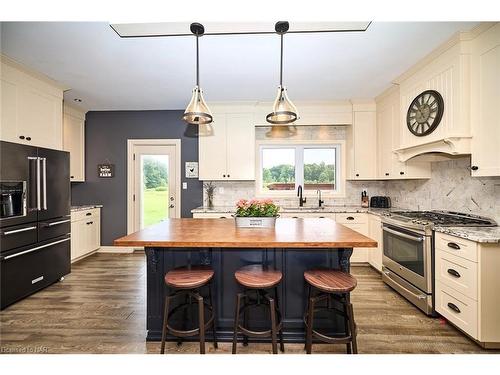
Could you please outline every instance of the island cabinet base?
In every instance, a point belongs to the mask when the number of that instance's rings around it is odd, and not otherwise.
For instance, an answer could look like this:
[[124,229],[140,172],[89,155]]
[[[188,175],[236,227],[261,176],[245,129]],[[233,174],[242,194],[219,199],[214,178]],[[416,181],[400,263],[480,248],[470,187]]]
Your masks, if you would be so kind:
[[[232,341],[236,298],[237,292],[241,290],[234,277],[235,270],[250,264],[266,264],[282,271],[284,277],[278,287],[280,306],[283,316],[283,333],[285,342],[305,342],[305,331],[303,319],[307,298],[307,288],[303,275],[305,270],[318,267],[328,267],[349,272],[349,259],[352,253],[352,248],[329,249],[281,248],[259,249],[227,248],[184,248],[146,247],[147,263],[147,341],[161,341],[164,300],[168,290],[164,282],[165,273],[176,267],[191,265],[209,265],[216,271],[213,282],[214,294],[214,303],[217,316],[217,339],[221,341]],[[346,334],[343,318],[339,315],[318,315],[314,323],[316,329],[333,336]],[[257,309],[249,314],[248,325],[253,329],[268,329],[270,322],[269,311]],[[195,319],[196,313],[191,314],[187,309],[172,317],[170,324],[175,327],[190,327],[190,316]],[[212,341],[212,333],[207,331],[207,341]],[[167,340],[176,341],[175,337],[168,337]],[[198,340],[195,336],[189,340]],[[194,302],[192,308],[197,308]],[[201,292],[206,295],[202,287]],[[259,341],[271,341],[263,339]]]

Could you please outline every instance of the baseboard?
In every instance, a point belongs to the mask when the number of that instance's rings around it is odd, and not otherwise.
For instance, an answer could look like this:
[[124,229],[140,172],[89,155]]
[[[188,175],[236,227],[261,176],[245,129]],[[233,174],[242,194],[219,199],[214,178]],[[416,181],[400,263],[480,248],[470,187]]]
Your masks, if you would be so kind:
[[129,254],[134,252],[136,248],[134,247],[114,246],[102,246],[98,249],[97,253],[108,253],[125,254]]

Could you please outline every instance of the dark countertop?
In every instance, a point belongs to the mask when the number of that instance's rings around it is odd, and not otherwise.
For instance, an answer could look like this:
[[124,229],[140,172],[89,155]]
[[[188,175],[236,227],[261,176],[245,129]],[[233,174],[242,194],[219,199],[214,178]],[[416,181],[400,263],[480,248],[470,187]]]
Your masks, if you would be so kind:
[[492,227],[440,227],[438,226],[433,229],[437,232],[443,233],[477,242],[482,243],[500,243],[500,226]]
[[86,210],[96,208],[101,208],[104,206],[99,204],[95,204],[93,205],[85,205],[71,206],[71,212]]

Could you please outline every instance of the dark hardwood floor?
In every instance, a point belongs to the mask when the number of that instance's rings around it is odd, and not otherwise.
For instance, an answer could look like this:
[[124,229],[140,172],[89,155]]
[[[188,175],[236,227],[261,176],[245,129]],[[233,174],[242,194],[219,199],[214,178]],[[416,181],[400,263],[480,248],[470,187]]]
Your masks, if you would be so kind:
[[[145,343],[145,256],[140,253],[130,254],[96,254],[73,265],[71,274],[64,280],[0,312],[0,353],[159,353],[160,343]],[[487,352],[442,320],[429,318],[389,288],[383,284],[378,273],[369,267],[353,267],[352,272],[358,280],[358,286],[351,295],[358,327],[358,347],[360,353],[474,353]],[[168,353],[198,353],[199,347],[197,343],[186,343],[179,347],[170,342],[167,346]],[[237,353],[271,353],[271,344],[251,344],[247,347],[240,346]],[[344,353],[345,345],[318,344],[313,346],[313,353]],[[222,343],[216,351],[211,344],[207,344],[207,352],[227,354],[231,351],[230,343]],[[286,344],[286,353],[304,353],[302,344]]]

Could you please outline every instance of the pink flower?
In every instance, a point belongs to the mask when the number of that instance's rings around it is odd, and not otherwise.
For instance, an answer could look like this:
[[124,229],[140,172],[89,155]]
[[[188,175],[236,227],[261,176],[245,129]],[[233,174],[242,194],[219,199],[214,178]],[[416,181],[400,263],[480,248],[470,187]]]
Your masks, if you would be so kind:
[[239,208],[243,208],[247,207],[248,203],[248,201],[244,199],[240,199],[237,203],[237,207]]

